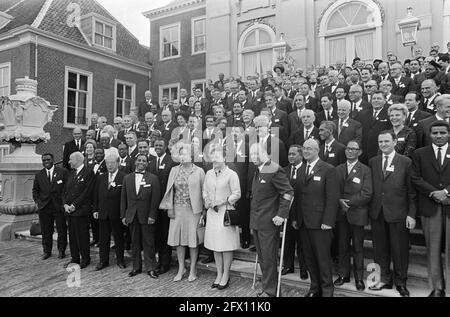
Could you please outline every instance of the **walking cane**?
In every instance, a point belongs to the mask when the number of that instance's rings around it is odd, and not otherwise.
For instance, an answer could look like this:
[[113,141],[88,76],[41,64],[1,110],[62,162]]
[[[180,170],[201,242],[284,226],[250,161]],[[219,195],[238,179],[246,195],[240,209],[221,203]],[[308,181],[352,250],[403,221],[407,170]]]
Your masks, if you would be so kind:
[[253,282],[251,289],[255,290],[256,278],[257,273],[258,257],[258,253],[256,253],[256,258],[254,267]]
[[282,274],[283,261],[285,244],[285,240],[287,225],[288,220],[287,219],[284,221],[283,230],[282,243],[281,252],[279,269],[278,276],[277,292],[277,296],[275,297],[280,297],[281,280]]

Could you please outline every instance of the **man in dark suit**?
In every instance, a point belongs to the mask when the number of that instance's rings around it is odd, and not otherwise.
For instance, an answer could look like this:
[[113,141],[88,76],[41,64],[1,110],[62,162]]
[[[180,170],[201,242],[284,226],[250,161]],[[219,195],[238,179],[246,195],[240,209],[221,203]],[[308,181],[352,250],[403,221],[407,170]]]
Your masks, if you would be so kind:
[[369,110],[363,111],[354,119],[362,123],[362,147],[363,153],[361,157],[361,162],[366,163],[373,157],[377,156],[379,148],[378,145],[378,136],[381,131],[392,129],[391,123],[388,117],[388,106],[386,103],[385,94],[381,91],[376,91],[372,97],[373,110]]
[[364,226],[369,225],[369,204],[372,198],[373,193],[371,172],[370,168],[359,162],[358,158],[362,153],[359,142],[355,141],[349,141],[345,151],[347,162],[340,165],[336,168],[340,191],[340,197],[338,214],[337,218],[339,254],[339,259],[338,278],[334,283],[335,286],[341,286],[345,283],[350,282],[350,276],[351,268],[350,263],[351,253],[353,253],[354,273],[356,289],[360,291],[365,290],[364,279]]
[[69,173],[67,182],[65,185],[62,201],[68,221],[69,237],[69,243],[71,255],[71,261],[67,264],[76,263],[80,265],[81,269],[87,267],[90,263],[89,234],[89,216],[91,212],[92,199],[92,195],[95,179],[93,171],[84,166],[84,156],[79,152],[75,152],[70,155],[69,162],[73,170]]
[[284,92],[282,87],[276,86],[275,89],[276,104],[276,108],[283,111],[287,114],[291,113],[292,111],[292,100],[284,96]]
[[82,137],[82,131],[80,128],[76,127],[73,131],[73,140],[66,143],[65,143],[64,147],[63,156],[63,166],[66,170],[70,170],[71,168],[69,163],[70,155],[75,152],[80,152],[84,153],[84,144],[85,142],[81,139]]
[[159,128],[161,135],[166,141],[168,143],[171,137],[173,131],[178,125],[174,122],[172,120],[172,112],[167,110],[163,111],[162,110],[161,118],[162,116],[163,123]]
[[145,94],[145,101],[144,101],[138,105],[138,117],[140,122],[144,122],[144,117],[147,112],[151,112],[151,109],[153,105],[156,105],[159,110],[159,105],[157,101],[152,100],[152,94],[150,91],[146,91]]
[[[376,284],[369,287],[370,290],[378,291],[384,289],[392,289],[394,281],[397,290],[402,297],[409,297],[409,292],[406,287],[409,257],[409,231],[415,228],[416,201],[416,193],[411,181],[412,163],[408,157],[397,154],[394,150],[397,142],[395,134],[389,131],[382,131],[378,138],[379,147],[382,154],[371,159],[368,165],[372,168],[373,190],[373,197],[370,209],[370,214],[375,255],[375,262],[380,266],[381,280]],[[394,268],[393,281],[390,267],[392,256]]]
[[[272,136],[276,136],[278,138],[282,141],[284,145],[287,144],[289,138],[288,131],[288,127],[282,125],[278,119],[273,119],[273,114],[270,109],[266,108],[263,108],[260,113],[260,116],[264,116],[268,118],[269,120],[268,128]],[[287,157],[286,159],[286,165],[287,163]],[[277,111],[281,111],[277,109]],[[287,149],[286,152],[287,154]]]
[[363,88],[359,85],[353,85],[350,88],[349,93],[349,97],[351,104],[350,113],[349,117],[353,119],[362,111],[367,110],[372,108],[372,105],[367,101],[363,99]]
[[[416,150],[413,154],[413,172],[412,181],[418,193],[418,205],[427,248],[428,272],[429,285],[433,287],[429,297],[445,297],[445,290],[449,291],[450,285],[450,269],[449,265],[450,247],[450,223],[448,216],[450,211],[448,194],[450,190],[450,166],[449,168],[450,149],[448,143],[450,128],[448,123],[444,121],[434,121],[430,127],[432,144],[423,148]],[[442,252],[441,245],[446,244],[445,253],[445,261],[442,261],[441,252]],[[450,103],[450,98],[448,98],[446,103]],[[445,228],[445,234],[441,229]]]
[[328,78],[331,84],[327,86],[322,90],[321,97],[325,95],[326,94],[331,94],[332,96],[333,101],[336,100],[336,91],[338,87],[343,88],[346,93],[349,89],[348,85],[340,83],[338,77],[339,73],[335,70],[331,70],[328,74]]
[[[289,219],[286,230],[285,247],[285,251],[283,261],[282,275],[285,275],[289,273],[294,273],[294,263],[296,250],[300,268],[300,278],[304,280],[308,279],[308,275],[306,267],[305,258],[300,238],[300,231],[292,226],[292,219]],[[291,145],[288,155],[290,165],[284,168],[286,175],[288,175],[291,185],[295,189],[298,175],[303,163],[302,147],[299,145]]]
[[318,127],[320,126],[321,122],[326,121],[332,121],[337,119],[338,118],[336,109],[333,108],[333,104],[334,100],[332,94],[328,93],[325,94],[321,96],[321,104],[323,109],[324,110],[316,114],[316,121],[315,125]]
[[405,105],[407,106],[409,113],[408,117],[405,123],[406,126],[412,129],[416,132],[416,136],[417,134],[417,130],[419,126],[419,122],[431,116],[431,114],[427,112],[418,109],[420,100],[420,95],[416,92],[409,92],[405,97]]
[[381,64],[380,62],[378,69],[379,75],[378,80],[378,84],[382,81],[390,81],[391,79],[390,72],[390,68],[388,63],[386,62],[382,62]]
[[67,230],[66,219],[63,211],[62,197],[65,183],[67,182],[67,170],[54,166],[54,158],[52,153],[46,153],[41,157],[44,168],[35,175],[32,192],[34,200],[38,208],[39,220],[41,227],[43,251],[42,260],[46,260],[50,257],[52,252],[54,225],[56,225],[58,235],[57,242],[59,252],[58,257],[60,259],[64,258],[67,245]]
[[121,192],[123,185],[123,179],[126,174],[118,170],[119,164],[119,157],[113,153],[105,158],[107,168],[107,172],[97,177],[96,183],[94,188],[93,203],[93,217],[99,221],[99,231],[100,261],[96,268],[97,271],[109,266],[109,258],[111,234],[113,234],[114,238],[116,258],[117,264],[121,269],[125,269],[124,256],[124,237],[122,223],[120,217],[120,206]]
[[334,132],[334,136],[336,140],[340,143],[344,145],[348,143],[349,141],[354,140],[361,144],[362,138],[362,127],[361,123],[357,121],[350,118],[351,106],[350,102],[345,100],[338,104],[338,108],[337,112],[339,119],[334,121],[337,128]]
[[318,128],[314,126],[315,119],[315,115],[312,110],[306,109],[302,114],[302,124],[300,125],[298,130],[293,132],[290,137],[288,141],[289,145],[297,144],[302,145],[308,139],[312,138],[320,141],[319,130]]
[[[152,157],[152,159],[149,163],[147,170],[158,177],[160,188],[160,200],[162,199],[166,191],[168,179],[171,169],[175,164],[172,159],[170,154],[167,154],[167,141],[163,138],[159,138],[154,142],[154,146],[157,157]],[[156,251],[159,255],[158,274],[163,274],[169,271],[171,262],[172,248],[167,243],[170,219],[167,214],[167,210],[158,210],[158,217],[155,226],[155,233]]]
[[294,99],[294,107],[293,112],[291,112],[288,116],[290,136],[292,135],[292,133],[297,131],[302,123],[301,119],[303,111],[306,110],[305,103],[305,98],[302,94],[297,94]]
[[262,273],[262,289],[257,295],[261,297],[273,297],[276,295],[277,281],[277,261],[279,246],[279,228],[288,217],[290,204],[293,198],[293,190],[286,175],[281,167],[277,164],[271,161],[265,146],[259,143],[254,143],[250,148],[250,156],[253,163],[257,167],[253,176],[251,206],[250,215],[250,226],[253,231],[253,235],[256,248],[260,261]]
[[419,109],[426,111],[433,115],[436,111],[436,98],[439,96],[438,91],[438,87],[436,83],[433,79],[428,79],[424,81],[423,81],[421,85],[421,93],[423,98],[421,102],[421,105],[419,105]]
[[121,194],[121,217],[124,224],[130,226],[132,238],[132,249],[133,269],[129,274],[130,278],[142,272],[142,264],[141,251],[144,250],[144,262],[147,273],[151,278],[159,278],[156,269],[155,246],[155,227],[160,199],[160,187],[158,179],[155,175],[145,171],[148,164],[148,157],[145,155],[138,155],[136,159],[136,171],[124,177],[123,187]]
[[413,80],[407,77],[402,76],[403,68],[402,64],[398,62],[391,65],[391,82],[393,86],[392,91],[393,95],[405,97],[407,93],[414,90],[415,89],[415,85]]
[[124,173],[127,174],[131,173],[131,159],[128,155],[128,145],[121,143],[118,148],[119,156],[119,170]]
[[317,141],[309,139],[303,144],[303,155],[306,162],[299,171],[297,178],[294,205],[291,215],[293,228],[300,228],[300,238],[304,251],[306,264],[311,280],[310,288],[305,297],[332,297],[334,290],[332,275],[332,264],[330,248],[333,234],[332,229],[335,225],[339,196],[339,191],[335,168],[319,159],[319,145]]
[[[265,93],[265,102],[268,109],[270,110],[271,114],[271,118],[272,124],[279,126],[285,127],[285,129],[288,129],[289,124],[288,121],[288,117],[287,113],[281,110],[276,108],[276,101],[274,96],[272,92],[269,91]],[[286,131],[289,136],[289,132],[288,130]],[[266,109],[261,109],[260,112],[264,110]]]
[[333,135],[336,128],[335,124],[331,121],[323,121],[319,128],[319,135],[322,141],[323,141],[323,145],[320,147],[319,156],[321,160],[335,167],[345,162],[346,159],[345,154],[345,146],[342,144],[336,141]]
[[429,117],[419,122],[417,129],[417,148],[427,146],[431,144],[430,132],[430,128],[433,122],[440,120],[449,122],[450,114],[450,105],[446,101],[449,97],[449,95],[443,95],[436,98],[436,114]]
[[309,109],[315,112],[318,112],[319,110],[318,100],[315,98],[311,96],[311,91],[310,87],[307,83],[303,83],[300,87],[300,94],[304,96],[305,101],[305,105],[306,109]]

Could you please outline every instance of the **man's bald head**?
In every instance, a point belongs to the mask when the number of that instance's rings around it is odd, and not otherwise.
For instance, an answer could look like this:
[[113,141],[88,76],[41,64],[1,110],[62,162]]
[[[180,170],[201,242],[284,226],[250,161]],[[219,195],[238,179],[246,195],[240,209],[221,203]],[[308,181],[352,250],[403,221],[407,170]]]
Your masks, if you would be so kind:
[[84,161],[84,157],[82,153],[80,152],[75,152],[70,155],[69,162],[70,166],[74,169],[76,169],[82,165]]

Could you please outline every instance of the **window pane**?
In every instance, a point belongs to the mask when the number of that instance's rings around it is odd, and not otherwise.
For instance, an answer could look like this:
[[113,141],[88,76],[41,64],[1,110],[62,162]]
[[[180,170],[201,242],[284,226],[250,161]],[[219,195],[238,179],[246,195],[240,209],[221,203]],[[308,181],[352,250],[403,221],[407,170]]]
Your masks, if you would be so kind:
[[331,30],[346,27],[348,26],[346,22],[339,12],[337,10],[337,12],[333,14],[333,15],[330,19],[328,24],[328,28],[326,29]]
[[78,109],[78,124],[82,124],[82,125],[86,124],[87,120],[86,115],[86,109]]
[[272,41],[270,35],[266,32],[262,30],[259,30],[259,43],[260,45],[263,44],[271,43]]
[[351,25],[354,18],[358,15],[358,11],[359,11],[362,5],[358,3],[352,4],[353,3],[349,3],[340,8],[341,13],[344,17],[346,21],[349,25]]
[[171,56],[171,52],[170,51],[171,45],[169,44],[165,44],[163,50],[163,57],[169,57]]
[[88,83],[88,77],[86,76],[80,75],[80,85],[79,90],[85,91],[89,90],[87,89]]
[[178,98],[178,88],[172,88],[171,91],[171,96],[170,94],[171,100],[179,99]]
[[176,56],[179,55],[178,44],[178,43],[174,44],[172,46],[172,56]]
[[166,43],[170,41],[170,33],[169,29],[165,29],[161,32],[162,34],[161,35],[163,43]]
[[206,32],[204,32],[205,20],[194,21],[194,35],[202,35]]
[[169,96],[170,94],[170,89],[168,88],[164,88],[162,92],[163,92],[162,96]]
[[75,107],[76,105],[76,92],[74,91],[70,91],[69,89],[68,93],[67,106],[70,107]]
[[205,38],[204,36],[200,36],[200,37],[195,38],[195,51],[202,51],[206,50]]
[[125,86],[126,90],[125,97],[126,99],[131,100],[132,98],[132,87],[130,86]]
[[73,107],[67,107],[67,123],[70,123],[75,124],[75,108]]
[[244,47],[251,47],[256,45],[256,31],[252,31],[247,37],[244,43]]
[[105,36],[110,37],[112,38],[113,36],[112,37],[113,33],[113,28],[110,26],[106,26],[105,29]]
[[95,25],[95,32],[98,33],[103,34],[103,24],[98,22],[96,22]]
[[346,40],[345,38],[342,38],[338,39],[333,39],[329,41],[329,62],[330,64],[334,64],[338,61],[346,61]]
[[96,33],[95,36],[95,44],[97,44],[103,46],[103,36],[100,35]]
[[171,29],[171,36],[170,40],[173,41],[178,41],[179,36],[178,31],[178,27],[174,27],[172,28]]
[[68,85],[69,88],[77,89],[77,74],[69,72]]
[[129,114],[131,111],[131,103],[127,101],[125,101],[124,104],[124,110],[126,114]]
[[85,93],[79,93],[78,98],[78,108],[80,112],[80,109],[86,109],[87,105],[87,94]]
[[117,116],[121,116],[125,115],[123,113],[122,101],[121,100],[117,100],[116,103],[116,110]]
[[118,84],[117,87],[117,97],[119,98],[123,98],[124,94],[123,93],[124,86],[122,84]]
[[112,39],[108,38],[104,38],[104,46],[108,48],[112,48]]
[[6,88],[0,88],[0,97],[7,95],[6,94]]

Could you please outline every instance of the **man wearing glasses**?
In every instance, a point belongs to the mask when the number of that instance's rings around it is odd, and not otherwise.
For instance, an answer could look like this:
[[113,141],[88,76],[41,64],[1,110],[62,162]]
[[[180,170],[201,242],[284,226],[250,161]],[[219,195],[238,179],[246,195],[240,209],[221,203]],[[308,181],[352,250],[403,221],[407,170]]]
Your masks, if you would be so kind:
[[339,207],[337,218],[338,246],[339,262],[338,273],[339,277],[334,283],[335,286],[341,286],[345,283],[349,283],[351,270],[350,261],[350,256],[353,252],[354,273],[356,289],[362,291],[366,288],[363,281],[364,275],[364,254],[363,250],[364,238],[364,226],[369,225],[369,220],[368,213],[373,191],[372,184],[371,169],[359,162],[359,157],[362,153],[361,149],[357,141],[352,140],[348,142],[345,152],[347,162],[338,166],[336,169],[339,183],[340,194]]
[[378,90],[378,85],[376,81],[374,80],[369,80],[365,85],[365,95],[366,101],[371,104],[372,102],[372,97],[374,92]]

